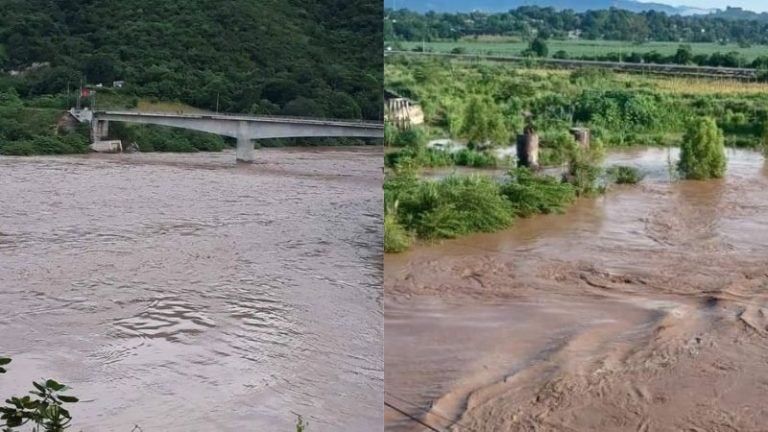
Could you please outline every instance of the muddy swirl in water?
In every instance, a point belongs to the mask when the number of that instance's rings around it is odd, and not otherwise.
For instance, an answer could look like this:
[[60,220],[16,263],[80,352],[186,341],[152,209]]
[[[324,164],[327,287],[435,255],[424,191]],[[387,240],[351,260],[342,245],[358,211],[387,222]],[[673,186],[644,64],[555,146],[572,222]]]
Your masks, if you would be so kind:
[[0,395],[27,392],[33,379],[52,376],[71,385],[83,401],[72,408],[76,430],[130,431],[136,424],[146,431],[195,431],[292,430],[296,412],[308,419],[314,430],[370,431],[381,426],[383,377],[381,264],[382,148],[364,149],[297,149],[259,150],[259,161],[251,166],[234,164],[234,153],[185,155],[155,154],[67,157],[0,158],[0,353],[14,357],[9,374],[0,379]]
[[[540,216],[520,221],[511,230],[420,247],[407,254],[387,257],[385,324],[386,401],[441,429],[459,431],[760,431],[768,424],[768,367],[768,165],[759,153],[730,150],[727,178],[714,182],[668,182],[667,150],[647,149],[612,154],[607,162],[637,165],[649,173],[645,181],[637,186],[615,188],[603,197],[581,200],[563,215]],[[387,431],[423,430],[397,412],[386,409]]]

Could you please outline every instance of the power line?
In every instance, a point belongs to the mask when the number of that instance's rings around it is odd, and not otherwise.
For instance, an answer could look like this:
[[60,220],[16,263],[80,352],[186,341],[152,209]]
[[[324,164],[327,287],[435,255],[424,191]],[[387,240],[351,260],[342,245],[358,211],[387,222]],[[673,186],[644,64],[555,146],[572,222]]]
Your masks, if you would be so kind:
[[[385,395],[386,395],[403,403],[408,406],[424,413],[424,414],[428,414],[448,422],[448,428],[455,426],[459,426],[464,430],[470,432],[477,432],[477,429],[464,424],[458,419],[449,417],[433,410],[426,410],[422,408],[416,403],[395,395],[390,392],[385,391]],[[433,431],[442,432],[433,426],[427,424],[422,420],[408,413],[401,409],[396,407],[392,404],[385,401],[385,405],[402,414],[412,420],[429,428]]]
[[411,420],[424,426],[430,430],[434,432],[443,432],[430,425],[416,417],[397,407],[388,402],[384,401],[384,405],[390,408],[407,417]]

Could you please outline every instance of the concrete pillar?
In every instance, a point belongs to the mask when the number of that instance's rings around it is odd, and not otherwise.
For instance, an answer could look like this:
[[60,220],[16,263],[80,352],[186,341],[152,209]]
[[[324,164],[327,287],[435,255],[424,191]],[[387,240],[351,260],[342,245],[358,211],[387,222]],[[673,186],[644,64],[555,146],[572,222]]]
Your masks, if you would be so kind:
[[101,127],[100,138],[107,138],[109,134],[109,121],[105,120],[100,122],[101,123]]
[[570,129],[570,131],[581,148],[588,149],[590,146],[590,132],[588,128],[575,127]]
[[255,160],[255,155],[254,144],[252,140],[248,138],[244,137],[238,137],[237,141],[236,158],[238,162],[251,162]]
[[537,169],[539,166],[538,158],[539,150],[539,138],[537,134],[533,132],[517,135],[517,157],[519,166],[528,167],[532,169]]
[[251,162],[255,160],[255,156],[254,143],[247,134],[247,128],[248,126],[246,122],[239,122],[238,131],[236,155],[236,160],[239,162]]

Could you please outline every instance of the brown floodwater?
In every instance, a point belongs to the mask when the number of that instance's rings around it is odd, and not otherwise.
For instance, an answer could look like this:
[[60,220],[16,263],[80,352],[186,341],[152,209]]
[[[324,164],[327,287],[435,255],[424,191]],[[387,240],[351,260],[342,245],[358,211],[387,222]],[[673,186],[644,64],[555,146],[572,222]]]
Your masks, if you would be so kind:
[[382,148],[322,149],[263,149],[253,165],[235,164],[234,153],[90,155],[78,157],[0,157],[0,354],[13,357],[8,374],[0,376],[0,397],[28,392],[32,380],[50,376],[70,385],[82,401],[72,407],[75,431],[130,431],[137,425],[144,431],[293,431],[297,412],[309,420],[311,431],[363,431],[382,427],[383,350],[382,235]]
[[[385,256],[385,402],[442,431],[761,431],[768,422],[768,223],[768,165],[760,153],[729,149],[728,175],[722,180],[669,182],[669,160],[678,156],[663,149],[635,149],[610,154],[606,163],[636,165],[649,175],[639,185],[614,187],[604,196],[580,200],[564,214],[539,216],[517,221],[516,226],[503,232],[470,236],[437,244],[418,246],[408,253]],[[387,431],[421,431],[425,428],[387,405],[384,416]]]

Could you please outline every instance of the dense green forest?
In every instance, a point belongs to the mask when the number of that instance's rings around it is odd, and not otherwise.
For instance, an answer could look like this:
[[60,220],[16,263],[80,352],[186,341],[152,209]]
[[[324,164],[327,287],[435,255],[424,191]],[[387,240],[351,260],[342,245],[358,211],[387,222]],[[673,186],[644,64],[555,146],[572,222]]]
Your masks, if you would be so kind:
[[[372,0],[261,0],[182,0],[170,2],[147,0],[0,0],[0,95],[0,106],[9,117],[18,117],[17,122],[0,123],[0,147],[19,140],[28,141],[41,134],[22,133],[27,129],[20,124],[34,112],[66,109],[73,102],[65,96],[68,86],[74,89],[82,82],[93,85],[102,84],[106,87],[97,91],[97,100],[125,107],[135,106],[138,101],[173,101],[200,109],[239,113],[361,119],[379,119],[383,117],[382,94],[382,4]],[[121,90],[108,89],[116,79],[126,83]],[[46,131],[56,130],[54,122],[45,125]],[[183,143],[178,148],[194,148]],[[197,147],[210,148],[209,143]]]
[[669,15],[662,12],[650,11],[636,13],[619,9],[592,10],[578,13],[571,10],[558,10],[533,6],[525,6],[503,13],[431,13],[421,14],[404,9],[385,11],[384,35],[386,40],[427,41],[438,39],[456,39],[467,36],[482,35],[509,35],[526,36],[541,35],[545,38],[564,38],[578,31],[581,38],[592,40],[599,39],[637,42],[656,41],[695,43],[694,42],[758,44],[768,43],[768,19],[735,19],[721,15],[697,15],[691,16]]

